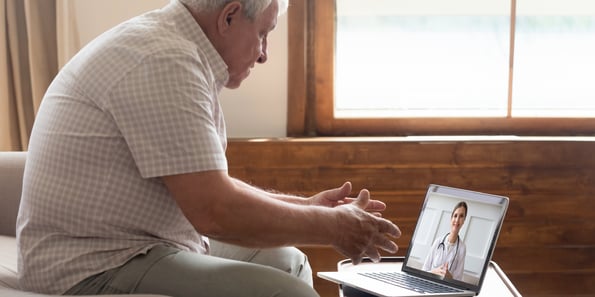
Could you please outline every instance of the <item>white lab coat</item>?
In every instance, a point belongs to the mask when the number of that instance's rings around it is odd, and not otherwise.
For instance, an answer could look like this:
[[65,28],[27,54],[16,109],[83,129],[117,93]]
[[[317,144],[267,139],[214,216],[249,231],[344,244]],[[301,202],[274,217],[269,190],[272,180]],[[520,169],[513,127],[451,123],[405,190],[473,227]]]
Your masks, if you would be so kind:
[[[465,243],[459,237],[458,244],[458,251],[457,248],[457,242],[450,244],[448,240],[444,240],[444,236],[437,238],[430,249],[422,268],[425,271],[430,271],[441,266],[446,262],[448,262],[448,269],[455,280],[462,280],[463,276],[466,251]],[[439,244],[444,241],[444,245]]]

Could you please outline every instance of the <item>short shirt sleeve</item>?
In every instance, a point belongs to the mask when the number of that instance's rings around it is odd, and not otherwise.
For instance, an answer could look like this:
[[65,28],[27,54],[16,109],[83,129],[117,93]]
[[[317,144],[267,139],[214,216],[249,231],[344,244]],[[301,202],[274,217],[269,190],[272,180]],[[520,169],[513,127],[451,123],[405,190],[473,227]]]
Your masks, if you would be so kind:
[[206,63],[203,64],[198,55],[187,50],[170,49],[162,51],[147,58],[130,71],[108,97],[106,107],[117,125],[130,149],[141,175],[145,178],[211,170],[227,170],[227,163],[225,155],[225,128],[221,126],[223,121],[217,96],[216,84]]

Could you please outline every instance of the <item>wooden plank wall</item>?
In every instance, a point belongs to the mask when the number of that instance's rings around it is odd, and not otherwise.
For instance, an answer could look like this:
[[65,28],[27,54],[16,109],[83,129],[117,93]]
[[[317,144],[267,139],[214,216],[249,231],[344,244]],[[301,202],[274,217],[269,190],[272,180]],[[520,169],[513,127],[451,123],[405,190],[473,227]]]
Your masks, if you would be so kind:
[[[400,247],[399,256],[405,254],[427,185],[435,183],[509,196],[511,201],[493,259],[500,265],[523,296],[595,296],[595,156],[595,141],[549,140],[515,140],[461,141],[447,140],[413,141],[406,138],[331,139],[271,140],[256,141],[242,140],[229,141],[228,152],[231,175],[263,188],[308,196],[324,189],[340,186],[346,180],[352,181],[355,190],[367,187],[375,198],[385,201],[388,205],[385,216],[399,225],[404,235],[397,242]],[[344,258],[330,247],[301,247],[308,255],[314,271],[335,270],[337,261]],[[337,287],[331,283],[315,278],[315,287],[322,297],[337,296]]]

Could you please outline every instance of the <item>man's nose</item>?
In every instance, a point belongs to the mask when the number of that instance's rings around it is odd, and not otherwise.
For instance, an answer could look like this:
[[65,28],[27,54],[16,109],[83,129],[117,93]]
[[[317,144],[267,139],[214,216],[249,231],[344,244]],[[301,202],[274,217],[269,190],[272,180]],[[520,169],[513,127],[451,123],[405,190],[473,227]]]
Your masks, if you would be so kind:
[[268,58],[267,45],[268,47],[268,39],[267,41],[266,37],[261,45],[261,53],[258,59],[257,60],[258,63],[262,64],[266,62]]
[[258,63],[263,64],[267,61],[268,57],[268,55],[266,51],[266,49],[264,49],[261,54],[257,60]]

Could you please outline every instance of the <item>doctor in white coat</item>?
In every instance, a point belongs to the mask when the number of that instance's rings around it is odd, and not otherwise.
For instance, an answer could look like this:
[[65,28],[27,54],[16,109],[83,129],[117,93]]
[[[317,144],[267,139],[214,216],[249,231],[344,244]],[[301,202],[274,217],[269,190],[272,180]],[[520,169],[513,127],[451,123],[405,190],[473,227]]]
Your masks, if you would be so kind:
[[459,202],[454,208],[451,217],[451,228],[450,232],[443,236],[437,238],[433,244],[427,256],[422,269],[439,275],[445,278],[452,278],[458,280],[462,280],[463,276],[466,251],[465,243],[460,238],[459,233],[465,221],[467,213],[467,204],[464,202]]

